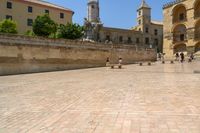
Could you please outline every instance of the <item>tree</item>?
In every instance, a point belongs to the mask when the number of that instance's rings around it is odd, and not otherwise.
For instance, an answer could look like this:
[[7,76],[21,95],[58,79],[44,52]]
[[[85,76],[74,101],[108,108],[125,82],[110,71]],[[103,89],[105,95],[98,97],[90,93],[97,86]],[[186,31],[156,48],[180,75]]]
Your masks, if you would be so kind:
[[52,34],[54,34],[55,36],[57,29],[57,24],[50,18],[48,14],[46,14],[42,16],[38,16],[35,20],[33,24],[33,33],[34,31],[35,35],[40,36],[47,37]]
[[16,34],[17,32],[17,26],[16,22],[15,22],[10,19],[6,19],[0,22],[0,32],[5,33],[9,33]]
[[77,24],[73,24],[69,23],[66,25],[60,25],[59,29],[58,30],[58,38],[73,39],[73,40],[81,38],[83,36],[84,28],[81,26]]

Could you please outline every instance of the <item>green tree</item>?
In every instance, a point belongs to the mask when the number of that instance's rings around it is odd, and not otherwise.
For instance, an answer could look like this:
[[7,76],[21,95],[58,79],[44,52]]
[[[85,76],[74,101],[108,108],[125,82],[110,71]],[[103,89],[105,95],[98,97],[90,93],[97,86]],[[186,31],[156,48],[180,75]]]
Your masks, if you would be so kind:
[[5,33],[9,33],[16,34],[17,32],[17,26],[16,22],[15,22],[10,19],[6,19],[0,22],[0,32]]
[[81,26],[77,24],[73,24],[69,23],[66,25],[60,25],[59,29],[58,30],[58,38],[73,39],[73,40],[81,38],[83,35],[84,27]]
[[33,32],[36,34],[34,35],[40,36],[47,37],[52,34],[56,35],[57,29],[57,24],[50,18],[48,14],[46,14],[42,16],[38,16],[35,20],[33,24]]

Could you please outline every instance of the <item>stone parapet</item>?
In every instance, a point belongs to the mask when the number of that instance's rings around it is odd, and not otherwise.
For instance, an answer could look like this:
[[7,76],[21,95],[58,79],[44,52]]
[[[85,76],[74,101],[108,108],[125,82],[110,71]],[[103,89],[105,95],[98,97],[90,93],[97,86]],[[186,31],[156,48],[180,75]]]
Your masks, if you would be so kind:
[[31,37],[16,35],[0,34],[0,75],[17,74],[24,73],[41,72],[48,71],[65,70],[83,68],[97,67],[101,67],[105,66],[107,57],[111,58],[110,59],[111,63],[117,63],[119,58],[123,58],[123,64],[129,64],[134,63],[138,61],[156,61],[156,52],[151,49],[145,49],[141,47],[131,46],[127,45],[109,44],[95,43],[79,41],[68,40],[62,39],[51,39],[36,37]]

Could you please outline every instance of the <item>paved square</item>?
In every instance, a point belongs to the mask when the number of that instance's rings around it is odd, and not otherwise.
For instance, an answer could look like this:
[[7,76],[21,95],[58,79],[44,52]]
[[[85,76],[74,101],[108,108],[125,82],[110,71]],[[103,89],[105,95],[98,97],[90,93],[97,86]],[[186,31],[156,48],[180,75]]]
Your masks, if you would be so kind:
[[129,65],[120,70],[118,69],[99,68],[56,72],[33,74],[0,77],[0,133],[200,133],[200,74],[193,74],[194,70],[200,69],[200,62],[193,63],[177,64],[165,64],[157,63],[151,66],[147,66]]

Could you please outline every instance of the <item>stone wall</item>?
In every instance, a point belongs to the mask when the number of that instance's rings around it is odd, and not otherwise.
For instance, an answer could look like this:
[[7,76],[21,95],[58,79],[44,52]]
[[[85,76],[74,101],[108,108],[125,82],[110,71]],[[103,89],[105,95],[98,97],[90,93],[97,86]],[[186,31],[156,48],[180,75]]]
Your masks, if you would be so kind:
[[64,70],[84,68],[97,67],[101,67],[105,66],[106,57],[110,57],[112,63],[117,63],[119,57],[123,58],[124,64],[134,63],[138,61],[152,61],[156,60],[156,54],[154,50],[146,50],[139,48],[134,47],[136,46],[118,45],[108,45],[96,43],[92,43],[79,41],[75,41],[62,39],[49,39],[45,38],[31,37],[16,35],[12,35],[0,34],[0,75],[17,74],[37,72],[55,71],[60,70]]

